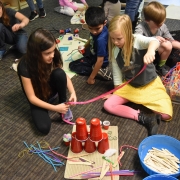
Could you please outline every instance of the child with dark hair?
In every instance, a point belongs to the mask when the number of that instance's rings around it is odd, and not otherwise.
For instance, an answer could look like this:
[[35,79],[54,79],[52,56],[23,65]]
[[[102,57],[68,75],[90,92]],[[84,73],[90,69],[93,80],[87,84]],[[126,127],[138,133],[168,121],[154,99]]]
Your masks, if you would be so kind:
[[[87,81],[88,84],[94,84],[95,82],[95,78],[98,74],[99,75],[104,79],[108,80],[112,80],[112,76],[111,73],[108,68],[109,63],[108,58],[108,31],[106,25],[107,22],[103,8],[99,7],[89,7],[85,13],[85,20],[88,26],[88,28],[90,32],[90,37],[86,44],[85,45],[85,50],[86,52],[89,47],[90,51],[88,54],[84,55],[84,57],[78,60],[74,61],[69,64],[70,70],[82,75],[88,75],[89,77]],[[78,62],[83,62],[81,63]]]
[[166,75],[169,69],[165,64],[167,59],[171,53],[172,47],[176,49],[180,49],[180,44],[179,42],[174,40],[167,27],[164,23],[166,19],[166,12],[165,7],[160,3],[155,1],[151,1],[147,6],[145,6],[143,10],[145,21],[141,22],[135,29],[135,33],[137,34],[141,34],[148,37],[152,37],[153,36],[157,38],[160,42],[160,46],[158,50],[158,55],[161,56],[156,58],[161,60],[158,63],[157,69],[160,75]]
[[13,48],[17,49],[20,53],[25,54],[26,52],[26,47],[28,38],[27,34],[23,28],[29,23],[29,19],[19,12],[17,12],[14,10],[10,8],[5,8],[2,2],[0,0],[0,61],[2,58],[6,51],[6,44],[13,45],[14,45]]
[[[159,124],[161,119],[166,121],[170,121],[172,117],[172,112],[173,112],[171,100],[164,87],[161,80],[157,74],[153,63],[155,56],[155,51],[159,46],[159,42],[156,38],[152,37],[146,37],[139,34],[132,34],[132,24],[130,19],[128,15],[124,14],[124,15],[114,17],[111,21],[108,28],[109,32],[109,59],[112,60],[113,77],[114,85],[119,86],[124,81],[132,80],[122,88],[117,90],[105,101],[104,106],[105,110],[112,114],[126,118],[134,120],[139,123],[145,126],[148,131],[148,135],[152,135],[157,133]],[[132,102],[136,104],[140,104],[153,111],[150,115],[142,111],[130,107],[125,103]],[[145,68],[139,75],[137,74],[141,71],[143,67]]]
[[[68,112],[70,116],[72,114],[67,103],[66,105],[66,92],[68,87],[70,94],[69,101],[76,101],[76,94],[72,83],[70,79],[66,74],[62,68],[63,64],[61,55],[56,46],[56,40],[54,36],[48,31],[44,29],[39,28],[32,33],[29,38],[27,46],[27,52],[21,59],[18,65],[18,73],[22,88],[29,102],[33,121],[38,130],[44,134],[48,134],[50,130],[51,124],[51,120],[48,114],[48,110],[57,112],[61,114],[65,114]],[[59,98],[59,103],[56,105],[50,103],[50,99],[55,95],[58,94]],[[69,117],[70,119],[73,117]]]

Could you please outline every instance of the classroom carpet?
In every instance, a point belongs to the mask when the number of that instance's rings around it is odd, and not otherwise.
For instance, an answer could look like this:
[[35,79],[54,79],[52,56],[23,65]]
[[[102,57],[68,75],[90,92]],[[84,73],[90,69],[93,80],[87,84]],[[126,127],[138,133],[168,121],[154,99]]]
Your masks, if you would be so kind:
[[[10,68],[15,59],[20,57],[21,55],[11,49],[0,62],[0,116],[0,179],[5,180],[22,180],[26,179],[31,180],[64,180],[65,165],[57,167],[57,173],[54,169],[52,165],[46,162],[36,154],[32,154],[22,153],[26,148],[25,143],[34,145],[38,142],[47,142],[52,148],[59,147],[57,152],[67,157],[69,148],[63,144],[63,135],[72,132],[72,126],[59,120],[59,113],[49,112],[52,119],[51,132],[45,136],[38,132],[37,131],[32,121],[28,103],[22,91],[18,77],[16,72]],[[84,105],[80,105],[72,106],[71,108],[74,117],[73,122],[79,117],[84,117],[89,125],[91,119],[95,117],[99,118],[101,121],[108,120],[110,121],[112,126],[118,126],[118,152],[120,147],[126,144],[137,148],[142,140],[147,137],[147,129],[134,121],[112,115],[106,112],[103,107],[104,100],[100,99],[98,101]],[[47,15],[45,18],[39,18],[29,23],[29,25],[25,28],[28,33],[29,34],[38,27],[42,27],[52,31],[55,37],[59,37],[59,29],[74,28],[80,28],[79,36],[88,40],[89,32],[86,30],[82,30],[80,24],[71,24],[70,21],[71,17],[70,17],[54,12],[53,8],[58,6],[58,1],[54,1],[44,0],[44,5]],[[93,98],[114,88],[112,81],[104,81],[100,79],[96,79],[96,83],[93,85],[89,85],[86,83],[87,77],[76,75],[71,78],[77,94],[78,101],[85,101]],[[141,172],[133,176],[123,176],[118,179],[125,180],[141,180],[149,175],[141,167],[137,151],[133,149],[128,148],[124,149],[125,153],[121,161],[122,165],[119,169],[137,170]],[[180,140],[180,135],[179,131],[180,127],[180,105],[176,104],[173,104],[173,112],[174,110],[172,121],[168,122],[161,122],[158,132],[158,134],[165,134],[171,136]],[[167,19],[166,23],[170,31],[179,36],[180,34],[180,25],[179,20]],[[141,106],[129,103],[129,106],[149,112],[148,110]],[[99,0],[93,1],[87,0],[88,5],[98,5],[102,2]],[[19,11],[29,17],[30,13],[28,8]],[[59,159],[66,164],[66,160],[63,158]],[[21,156],[18,156],[21,151]],[[53,102],[56,103],[57,99]]]

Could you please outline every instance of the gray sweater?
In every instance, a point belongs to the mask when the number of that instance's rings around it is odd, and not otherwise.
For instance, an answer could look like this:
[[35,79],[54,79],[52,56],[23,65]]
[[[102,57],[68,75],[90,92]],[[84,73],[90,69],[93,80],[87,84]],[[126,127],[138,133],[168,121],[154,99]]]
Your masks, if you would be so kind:
[[147,37],[158,36],[160,36],[164,38],[174,40],[168,29],[166,25],[164,24],[159,28],[155,34],[152,34],[148,25],[144,20],[143,22],[142,22],[136,26],[135,30],[135,34],[139,34],[143,35]]

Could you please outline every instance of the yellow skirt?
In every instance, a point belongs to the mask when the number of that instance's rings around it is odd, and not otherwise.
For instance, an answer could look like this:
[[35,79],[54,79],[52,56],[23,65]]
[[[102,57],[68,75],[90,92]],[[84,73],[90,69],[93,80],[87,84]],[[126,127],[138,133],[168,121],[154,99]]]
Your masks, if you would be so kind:
[[171,100],[169,96],[166,92],[166,90],[160,78],[158,77],[150,83],[145,86],[136,88],[128,84],[114,92],[114,94],[115,94],[124,98],[130,101],[131,102],[138,104],[140,104],[154,111],[161,113],[167,114],[171,116],[172,117],[173,112],[172,108],[172,104]]

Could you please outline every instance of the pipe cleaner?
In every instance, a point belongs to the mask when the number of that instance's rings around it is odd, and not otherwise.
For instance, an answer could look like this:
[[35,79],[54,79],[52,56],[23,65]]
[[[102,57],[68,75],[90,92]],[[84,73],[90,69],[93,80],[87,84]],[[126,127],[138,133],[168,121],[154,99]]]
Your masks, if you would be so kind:
[[[18,156],[21,157],[23,157],[24,153],[27,152],[32,154],[36,154],[46,162],[51,165],[52,165],[52,166],[57,173],[57,171],[56,166],[61,166],[65,164],[55,156],[52,152],[54,150],[58,148],[55,148],[51,149],[50,150],[49,145],[47,142],[43,141],[39,143],[38,141],[36,144],[36,146],[31,144],[32,145],[28,145],[24,140],[23,144],[24,143],[27,148],[27,149],[20,152]],[[49,148],[48,150],[44,148]]]

